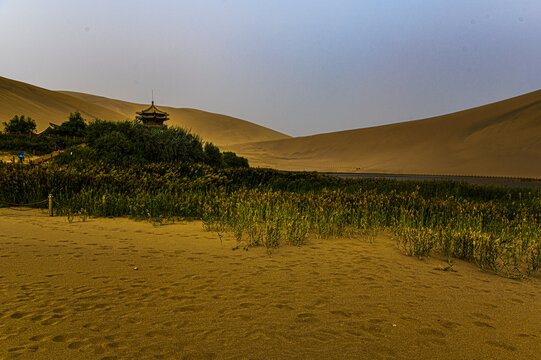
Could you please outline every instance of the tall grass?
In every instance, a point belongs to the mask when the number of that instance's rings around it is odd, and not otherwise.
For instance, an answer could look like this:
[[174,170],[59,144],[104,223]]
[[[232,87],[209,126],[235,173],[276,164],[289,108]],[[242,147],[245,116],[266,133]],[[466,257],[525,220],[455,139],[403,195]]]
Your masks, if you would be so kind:
[[50,191],[54,193],[56,214],[71,216],[127,216],[161,222],[179,218],[202,219],[205,229],[231,232],[240,244],[247,246],[264,246],[270,250],[283,244],[302,245],[310,235],[328,238],[346,236],[373,241],[379,231],[388,232],[395,238],[400,249],[407,255],[425,257],[436,251],[451,259],[458,258],[476,263],[481,268],[509,276],[534,276],[541,268],[541,195],[538,189],[510,189],[471,185],[451,181],[422,183],[377,179],[348,180],[322,176],[312,173],[293,173],[255,169],[216,169],[200,164],[150,164],[126,168],[90,163],[73,163],[69,165],[41,167],[0,165],[0,200],[15,203],[28,203],[45,199]]

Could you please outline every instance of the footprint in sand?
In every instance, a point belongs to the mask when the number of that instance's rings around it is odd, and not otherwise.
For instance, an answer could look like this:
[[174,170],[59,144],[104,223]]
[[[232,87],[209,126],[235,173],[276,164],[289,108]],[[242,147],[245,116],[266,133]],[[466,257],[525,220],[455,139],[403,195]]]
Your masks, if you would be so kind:
[[417,340],[418,345],[423,345],[427,346],[434,345],[446,345],[445,337],[445,333],[439,330],[431,328],[423,328],[416,331],[423,336]]
[[41,325],[55,325],[61,322],[64,317],[63,315],[53,315],[53,316],[41,322]]
[[336,316],[346,318],[350,318],[351,316],[351,314],[347,312],[340,310],[336,310],[334,311],[330,311],[331,314]]
[[308,323],[312,324],[320,322],[319,318],[318,320],[315,314],[309,313],[301,313],[297,315],[297,321],[301,322]]
[[37,335],[30,338],[28,339],[31,341],[36,342],[40,342],[46,340],[50,338],[50,335]]
[[32,314],[27,312],[25,312],[17,311],[12,314],[9,316],[13,319],[21,319],[30,315]]
[[449,329],[455,329],[461,326],[463,326],[459,323],[447,320],[442,320],[439,322],[442,327]]
[[507,344],[503,342],[490,340],[485,342],[487,343],[486,344],[492,345],[492,346],[509,351],[516,351],[516,349],[514,346]]

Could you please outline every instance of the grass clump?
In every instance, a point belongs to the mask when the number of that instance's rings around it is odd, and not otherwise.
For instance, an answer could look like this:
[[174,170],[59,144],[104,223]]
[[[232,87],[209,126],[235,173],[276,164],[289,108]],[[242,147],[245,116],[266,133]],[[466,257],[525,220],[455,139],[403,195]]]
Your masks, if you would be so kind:
[[126,166],[80,159],[38,166],[0,164],[0,200],[15,203],[28,203],[45,199],[50,191],[55,194],[55,213],[68,216],[126,216],[160,222],[181,218],[202,219],[205,229],[233,233],[241,246],[264,246],[270,250],[284,244],[303,245],[310,235],[325,238],[344,236],[373,240],[379,231],[391,232],[404,253],[411,256],[426,257],[437,251],[451,259],[456,258],[474,262],[481,268],[511,277],[534,276],[541,267],[541,192],[534,189],[510,189],[482,186],[448,181],[428,183],[410,182],[381,179],[341,179],[309,173],[297,173],[247,168],[225,168],[190,162],[144,163]]

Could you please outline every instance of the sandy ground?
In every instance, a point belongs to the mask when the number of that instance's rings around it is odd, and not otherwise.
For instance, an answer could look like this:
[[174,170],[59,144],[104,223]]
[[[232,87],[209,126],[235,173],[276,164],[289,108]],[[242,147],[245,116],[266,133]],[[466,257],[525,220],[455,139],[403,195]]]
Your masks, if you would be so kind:
[[454,113],[421,120],[397,123],[383,126],[334,132],[288,139],[233,145],[227,148],[249,159],[251,166],[268,167],[285,170],[300,170],[333,172],[411,174],[514,177],[536,178],[541,179],[541,122],[538,117],[541,112],[541,90],[502,101]]
[[402,255],[390,239],[382,235],[373,243],[355,239],[311,239],[303,248],[283,247],[268,255],[263,248],[233,251],[234,242],[226,237],[222,243],[216,233],[202,231],[200,222],[160,226],[123,219],[90,219],[69,223],[65,217],[50,217],[38,210],[20,211],[0,208],[0,359],[244,359],[362,359],[537,359],[541,353],[541,284],[538,279],[520,282],[485,273],[468,263],[456,262],[454,273],[434,270],[445,262],[434,258],[424,261]]

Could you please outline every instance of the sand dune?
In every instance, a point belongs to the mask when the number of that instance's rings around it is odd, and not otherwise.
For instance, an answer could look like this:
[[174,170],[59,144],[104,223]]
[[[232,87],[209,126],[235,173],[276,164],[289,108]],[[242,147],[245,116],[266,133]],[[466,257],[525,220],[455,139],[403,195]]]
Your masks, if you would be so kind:
[[[200,135],[204,140],[211,141],[225,149],[232,150],[248,158],[252,166],[270,167],[287,170],[308,170],[340,172],[497,176],[541,178],[541,90],[513,98],[472,109],[437,117],[383,126],[293,138],[270,129],[239,119],[193,109],[160,107],[172,115],[169,124],[185,127]],[[23,114],[33,117],[41,130],[50,122],[60,123],[65,120],[70,112],[79,111],[87,118],[99,118],[116,121],[131,118],[146,105],[127,102],[93,95],[63,91],[52,91],[0,77],[0,119],[9,119],[15,114]]]
[[81,100],[68,95],[20,82],[0,77],[0,122],[8,121],[15,115],[22,115],[29,116],[35,120],[37,124],[38,131],[45,129],[50,122],[59,124],[68,120],[68,117],[71,112],[79,111],[85,118],[90,119],[98,118],[116,121],[127,119],[125,115],[111,110],[104,107]]
[[[248,141],[262,141],[284,139],[291,137],[270,129],[247,121],[232,117],[214,113],[207,112],[195,109],[183,108],[176,108],[164,106],[159,106],[160,109],[170,113],[170,119],[167,124],[184,127],[201,136],[203,139],[211,141],[218,145],[225,145],[242,143]],[[94,95],[64,91],[62,93],[72,96],[93,104],[98,105],[123,114],[126,116],[133,117],[136,111],[140,111],[145,105],[116,100]]]
[[[36,120],[38,131],[46,128],[50,122],[59,124],[66,120],[71,112],[79,111],[88,120],[96,118],[115,121],[135,118],[137,112],[148,106],[148,104],[138,104],[91,95],[71,92],[52,91],[24,83],[0,77],[0,122],[8,121],[15,115],[23,114]],[[289,138],[289,136],[247,121],[227,116],[193,109],[188,109],[165,107],[159,107],[169,113],[171,119],[167,124],[185,127],[199,135],[206,141],[211,141],[218,145],[225,145],[243,143],[250,141],[262,141]]]
[[510,99],[472,109],[433,118],[382,126],[267,142],[256,142],[232,146],[232,150],[248,158],[251,165],[290,170],[310,170],[340,172],[362,172],[412,174],[476,175],[541,178],[541,90]]
[[357,239],[310,239],[304,247],[283,247],[268,255],[263,248],[231,251],[235,242],[226,237],[221,245],[216,233],[202,231],[200,222],[162,226],[122,219],[91,219],[70,223],[63,217],[51,218],[37,210],[5,209],[0,210],[0,359],[240,359],[535,359],[541,352],[541,326],[537,318],[541,304],[539,279],[521,282],[482,272],[473,264],[457,261],[452,272],[434,270],[446,263],[433,257],[424,261],[402,255],[387,236],[379,236],[373,244]]

